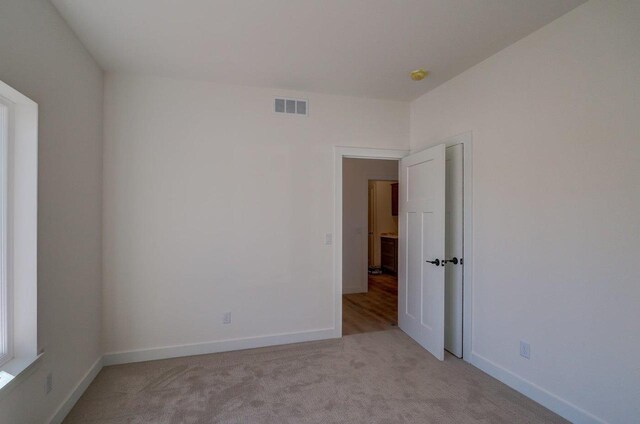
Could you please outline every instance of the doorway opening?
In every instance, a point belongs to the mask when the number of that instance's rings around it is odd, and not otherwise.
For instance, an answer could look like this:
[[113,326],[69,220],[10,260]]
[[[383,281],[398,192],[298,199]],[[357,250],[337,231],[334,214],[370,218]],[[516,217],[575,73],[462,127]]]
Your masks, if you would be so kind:
[[[389,330],[398,327],[441,360],[447,351],[458,358],[470,359],[471,345],[471,242],[471,193],[463,188],[471,186],[471,133],[455,137],[418,153],[372,149],[336,148],[336,336],[347,336],[364,332]],[[390,208],[391,228],[380,225],[379,207]],[[387,206],[375,206],[381,192]],[[396,202],[394,192],[399,194]]]
[[343,296],[342,334],[346,335],[385,330],[397,327],[398,285],[397,281],[398,259],[397,241],[398,237],[398,162],[386,160],[344,159],[343,166],[343,244],[347,259],[343,266]]

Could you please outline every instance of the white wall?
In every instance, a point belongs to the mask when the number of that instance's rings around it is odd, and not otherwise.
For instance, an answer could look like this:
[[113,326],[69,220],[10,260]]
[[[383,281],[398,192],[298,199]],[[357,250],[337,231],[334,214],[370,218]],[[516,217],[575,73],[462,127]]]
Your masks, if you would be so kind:
[[[579,423],[591,419],[581,409],[611,423],[633,423],[640,415],[640,370],[636,353],[640,347],[640,114],[640,1],[591,1],[413,102],[411,113],[411,149],[417,150],[456,134],[473,131],[474,248],[473,346],[474,362],[547,403]],[[531,343],[531,360],[520,358],[518,348],[521,339]]]
[[[105,84],[104,232],[104,332],[107,353],[333,328],[332,246],[325,245],[325,235],[333,229],[333,146],[359,146],[407,149],[409,134],[409,103],[403,103],[176,80],[108,75]],[[309,98],[311,114],[307,117],[280,115],[272,112],[275,95]],[[233,324],[222,326],[222,314],[231,311]]]
[[[343,159],[343,244],[342,257],[343,293],[367,292],[368,243],[368,180],[373,179],[380,179],[384,178],[393,179],[398,179],[398,161],[392,160]],[[376,238],[379,253],[379,237]]]
[[[0,79],[38,103],[39,107],[38,296],[38,346],[47,350],[44,359],[30,376],[0,400],[0,423],[42,423],[47,421],[102,353],[100,343],[101,321],[101,254],[102,72],[49,2],[41,0],[2,0],[0,7]],[[47,396],[44,392],[45,375],[53,371],[54,390]]]

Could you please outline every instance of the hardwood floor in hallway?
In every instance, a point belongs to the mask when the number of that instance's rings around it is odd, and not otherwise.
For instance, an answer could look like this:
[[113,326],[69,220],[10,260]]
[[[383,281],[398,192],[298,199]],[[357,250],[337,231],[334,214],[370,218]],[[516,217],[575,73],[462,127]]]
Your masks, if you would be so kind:
[[385,274],[379,275],[369,275],[368,283],[369,291],[366,293],[361,293],[347,294],[343,295],[343,335],[347,335],[377,331],[388,330],[397,326],[397,314],[398,292],[397,277],[393,275]]

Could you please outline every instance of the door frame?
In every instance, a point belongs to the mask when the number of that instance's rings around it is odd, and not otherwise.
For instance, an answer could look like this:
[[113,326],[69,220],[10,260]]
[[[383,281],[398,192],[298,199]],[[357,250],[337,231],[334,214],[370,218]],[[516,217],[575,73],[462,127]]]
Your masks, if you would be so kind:
[[367,159],[399,160],[408,155],[442,143],[447,147],[458,144],[463,144],[464,148],[463,160],[464,184],[463,202],[464,226],[463,232],[464,242],[463,256],[464,260],[463,269],[463,360],[471,362],[472,345],[473,267],[473,147],[471,131],[430,143],[415,151],[395,149],[387,149],[348,147],[334,147],[334,223],[333,227],[334,235],[334,320],[333,337],[338,338],[342,337],[342,229],[342,207],[343,183],[342,166],[344,158]]
[[344,147],[336,146],[334,149],[334,221],[333,226],[334,242],[334,320],[333,337],[338,338],[342,337],[342,291],[343,287],[342,274],[342,255],[343,251],[342,247],[343,239],[342,232],[343,204],[342,200],[343,192],[343,159],[349,158],[356,159],[399,160],[409,154],[409,150],[382,149],[370,148]]

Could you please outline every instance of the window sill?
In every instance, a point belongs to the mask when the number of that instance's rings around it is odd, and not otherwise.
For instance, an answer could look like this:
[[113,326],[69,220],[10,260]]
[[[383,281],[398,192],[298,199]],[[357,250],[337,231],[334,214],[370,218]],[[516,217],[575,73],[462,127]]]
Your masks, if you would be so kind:
[[26,357],[16,357],[0,367],[0,400],[1,400],[24,380],[34,372],[37,367],[36,366],[41,360],[44,355],[44,352],[36,356]]

